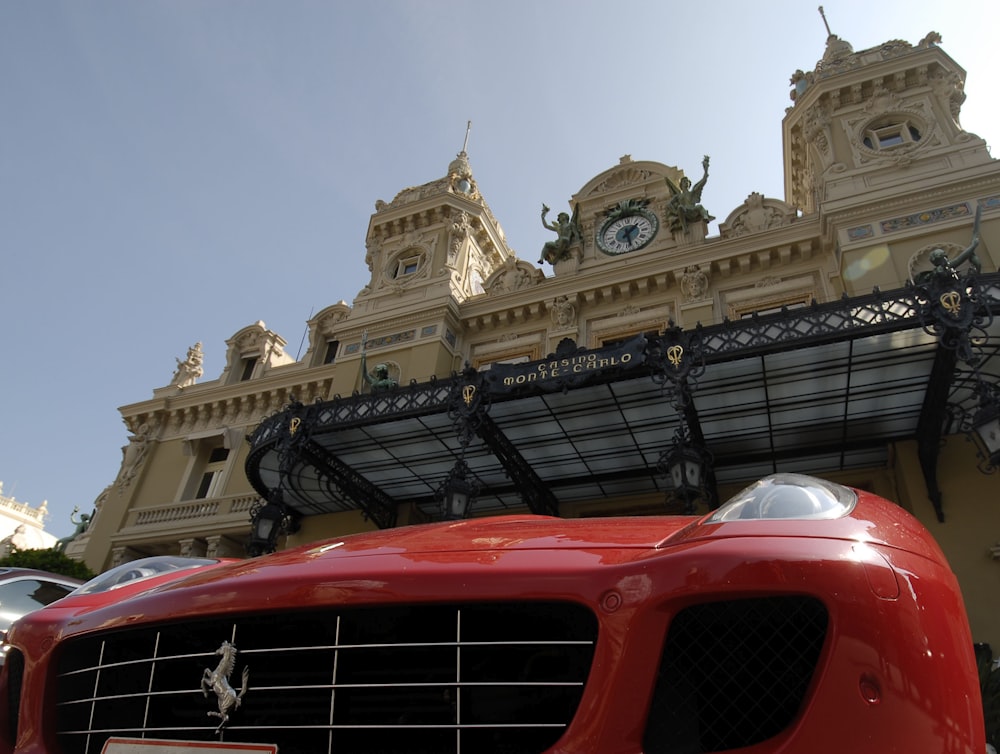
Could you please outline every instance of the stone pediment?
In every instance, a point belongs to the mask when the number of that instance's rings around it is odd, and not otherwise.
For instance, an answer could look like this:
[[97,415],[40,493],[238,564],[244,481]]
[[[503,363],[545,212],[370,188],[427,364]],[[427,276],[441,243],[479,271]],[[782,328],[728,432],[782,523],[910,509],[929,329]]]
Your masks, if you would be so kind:
[[756,191],[747,196],[746,201],[731,212],[719,226],[721,238],[732,238],[773,229],[790,224],[796,217],[796,211],[792,206],[781,200],[765,197]]
[[543,272],[528,262],[520,260],[513,256],[509,256],[501,267],[488,277],[483,286],[486,293],[490,295],[495,295],[507,293],[532,287],[543,281],[545,277]]
[[[587,202],[594,199],[610,201],[609,195],[628,194],[634,196],[649,196],[667,193],[667,178],[675,183],[679,183],[684,174],[678,168],[652,161],[633,161],[629,155],[625,155],[620,160],[619,164],[601,173],[586,183],[573,198],[574,202]],[[645,190],[648,185],[651,190]]]

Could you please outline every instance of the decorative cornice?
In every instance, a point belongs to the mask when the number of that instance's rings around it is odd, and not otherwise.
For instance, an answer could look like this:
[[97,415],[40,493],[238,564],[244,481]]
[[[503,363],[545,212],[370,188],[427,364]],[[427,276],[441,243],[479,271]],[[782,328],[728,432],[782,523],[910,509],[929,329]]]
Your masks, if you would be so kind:
[[[145,424],[148,428],[148,441],[158,441],[181,438],[194,432],[216,429],[220,431],[232,427],[250,427],[280,409],[294,398],[304,403],[327,399],[332,385],[332,373],[326,372],[324,376],[313,374],[310,379],[276,384],[276,380],[265,379],[242,382],[235,385],[199,393],[196,400],[188,392],[175,399],[170,397],[122,407],[118,409],[130,431],[137,431]],[[236,388],[243,388],[237,393],[233,393]]]

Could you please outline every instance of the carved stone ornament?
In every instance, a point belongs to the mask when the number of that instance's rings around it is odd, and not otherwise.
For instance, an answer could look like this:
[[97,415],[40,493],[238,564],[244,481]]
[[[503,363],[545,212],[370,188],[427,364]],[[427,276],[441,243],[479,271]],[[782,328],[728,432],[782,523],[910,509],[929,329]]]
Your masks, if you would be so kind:
[[483,286],[485,291],[491,295],[503,294],[525,289],[536,285],[544,279],[544,273],[527,262],[519,260],[511,255],[504,262],[502,267],[491,274]]
[[680,277],[680,286],[685,302],[701,301],[706,299],[708,294],[709,278],[705,271],[698,265],[693,265],[685,268]]
[[564,329],[575,328],[577,323],[577,314],[576,307],[566,295],[561,295],[553,300],[551,304],[551,317],[553,325],[559,329]]
[[151,439],[152,429],[149,424],[144,422],[138,426],[133,435],[128,438],[128,444],[122,447],[122,463],[114,484],[118,489],[120,494],[131,485],[143,465],[146,458],[148,445]]
[[719,225],[720,233],[723,238],[733,238],[785,226],[793,222],[796,217],[796,210],[790,205],[781,200],[768,198],[757,192],[752,192],[744,203],[738,207]]
[[185,360],[175,359],[177,363],[177,367],[171,380],[171,384],[180,387],[186,387],[194,384],[203,374],[203,358],[202,343],[198,342],[188,349]]
[[316,328],[319,333],[325,336],[330,336],[334,334],[339,324],[351,314],[351,307],[344,302],[339,302],[320,313],[316,320]]

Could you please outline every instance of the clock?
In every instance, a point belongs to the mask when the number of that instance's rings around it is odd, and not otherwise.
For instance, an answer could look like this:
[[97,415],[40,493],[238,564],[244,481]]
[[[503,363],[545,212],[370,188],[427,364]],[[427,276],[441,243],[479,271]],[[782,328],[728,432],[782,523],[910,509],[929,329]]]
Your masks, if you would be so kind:
[[644,247],[652,241],[658,231],[659,223],[656,215],[635,203],[629,203],[627,207],[620,206],[614,211],[610,212],[598,231],[596,241],[599,249],[608,255],[617,255],[635,251]]

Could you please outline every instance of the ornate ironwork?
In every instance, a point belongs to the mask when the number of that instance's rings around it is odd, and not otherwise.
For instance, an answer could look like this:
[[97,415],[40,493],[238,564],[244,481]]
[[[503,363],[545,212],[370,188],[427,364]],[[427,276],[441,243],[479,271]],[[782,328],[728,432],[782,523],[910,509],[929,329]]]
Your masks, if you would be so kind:
[[917,312],[921,325],[926,332],[936,338],[943,347],[956,351],[959,359],[972,365],[979,362],[978,346],[987,339],[987,328],[992,324],[993,314],[989,306],[984,305],[986,294],[975,272],[971,271],[964,275],[933,273],[918,283],[910,283],[917,306]]
[[397,515],[397,501],[353,468],[342,461],[333,453],[316,443],[311,443],[306,447],[302,447],[303,460],[312,464],[320,470],[330,484],[334,485],[361,510],[365,518],[372,521],[381,529],[391,528],[396,525]]
[[477,435],[490,406],[490,393],[484,389],[485,382],[476,370],[467,366],[465,370],[453,380],[446,411],[458,438],[463,456],[468,446]]
[[[580,349],[571,341],[547,360],[565,359],[578,372],[544,379],[523,379],[518,385],[505,383],[538,368],[547,361],[491,369],[472,382],[464,375],[405,386],[379,394],[339,397],[305,407],[298,403],[262,422],[251,435],[247,472],[258,493],[267,494],[258,468],[290,475],[296,463],[320,465],[320,472],[350,500],[383,526],[395,521],[395,501],[388,495],[376,493],[377,503],[362,490],[369,489],[359,473],[337,461],[328,447],[335,447],[333,435],[344,430],[387,421],[440,414],[449,415],[461,438],[470,438],[468,431],[472,427],[504,466],[534,512],[556,513],[558,504],[516,448],[486,416],[480,421],[475,406],[547,393],[647,374],[686,402],[685,416],[694,403],[681,389],[711,365],[781,352],[791,348],[846,341],[923,328],[925,322],[937,322],[942,334],[958,328],[971,315],[968,349],[959,342],[954,355],[976,357],[984,328],[1000,308],[1000,272],[975,276],[976,287],[951,288],[961,298],[956,305],[950,295],[933,299],[913,286],[889,292],[879,291],[802,308],[684,331],[674,325],[648,345],[639,338],[640,350],[622,350],[623,357],[613,364],[609,349]],[[940,443],[940,422],[922,419],[918,434],[928,468],[937,460],[934,445]],[[954,369],[944,364],[932,374],[927,400],[940,408],[940,389],[947,395]],[[951,344],[946,334],[938,340],[946,350]],[[301,418],[293,433],[291,419]],[[695,419],[690,429],[700,430]],[[598,363],[608,355],[607,365]]]
[[505,469],[517,488],[522,500],[533,514],[559,516],[558,500],[534,469],[488,415],[484,416],[480,429],[480,436]]
[[653,369],[651,379],[662,388],[667,396],[677,408],[691,401],[691,392],[696,389],[698,378],[706,371],[700,326],[692,331],[684,331],[671,320],[662,334],[650,344],[647,361]]

